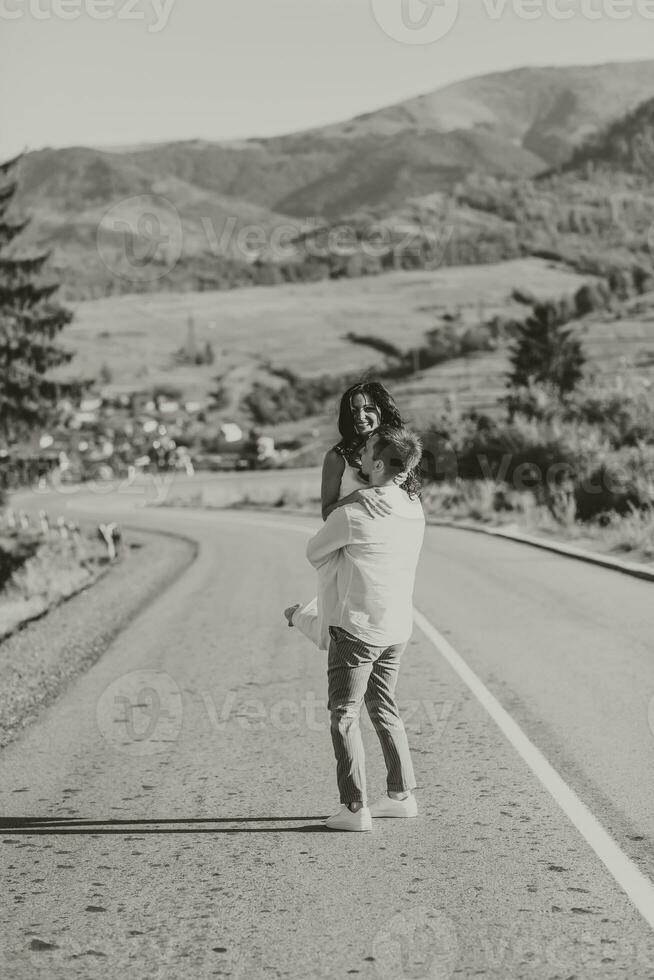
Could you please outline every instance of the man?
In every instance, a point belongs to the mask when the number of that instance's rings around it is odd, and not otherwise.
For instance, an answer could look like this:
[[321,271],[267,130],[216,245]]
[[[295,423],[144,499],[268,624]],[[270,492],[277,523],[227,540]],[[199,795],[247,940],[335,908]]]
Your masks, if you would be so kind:
[[[416,817],[418,805],[412,792],[416,785],[407,737],[394,697],[401,657],[413,629],[412,600],[416,568],[424,536],[425,521],[421,503],[401,489],[394,478],[418,466],[423,451],[419,437],[407,429],[382,426],[368,437],[360,464],[364,474],[392,508],[389,515],[372,517],[359,502],[335,509],[307,546],[307,558],[316,569],[334,556],[337,563],[336,587],[330,608],[324,610],[331,639],[328,655],[328,705],[342,808],[325,822],[328,829],[362,831],[372,830],[372,817]],[[367,806],[364,751],[359,725],[360,710],[364,701],[382,747],[387,770],[387,796],[371,807]]]

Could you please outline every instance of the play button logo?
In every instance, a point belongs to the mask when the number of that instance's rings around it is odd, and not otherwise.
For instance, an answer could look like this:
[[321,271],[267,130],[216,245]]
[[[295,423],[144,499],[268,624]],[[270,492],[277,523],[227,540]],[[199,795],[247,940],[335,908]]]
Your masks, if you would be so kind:
[[183,708],[181,692],[175,680],[166,671],[149,669],[138,669],[119,676],[104,690],[96,705],[96,718],[99,731],[116,750],[131,756],[147,756],[167,751],[176,741],[181,731],[183,716]]
[[382,30],[392,39],[405,44],[424,45],[433,43],[445,37],[453,27],[457,19],[459,11],[459,0],[371,0],[373,13]]

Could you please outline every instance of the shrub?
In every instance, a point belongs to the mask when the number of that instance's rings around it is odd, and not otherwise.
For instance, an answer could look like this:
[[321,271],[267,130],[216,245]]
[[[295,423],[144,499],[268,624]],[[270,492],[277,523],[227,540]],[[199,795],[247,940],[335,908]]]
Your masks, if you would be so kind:
[[299,420],[313,415],[324,407],[326,403],[360,378],[360,374],[347,376],[325,374],[315,378],[300,378],[288,369],[278,369],[274,372],[278,377],[286,379],[286,384],[279,388],[274,388],[257,382],[243,400],[244,408],[250,413],[257,424],[270,425]]
[[622,516],[612,514],[606,523],[608,542],[611,550],[624,552],[641,551],[646,558],[654,558],[654,510],[642,511],[631,507],[629,513]]
[[575,498],[578,516],[581,521],[587,521],[604,514],[626,515],[634,511],[654,510],[654,447],[642,446],[611,453],[580,470],[575,487]]
[[639,265],[635,265],[632,271],[634,285],[635,289],[638,294],[643,294],[650,291],[654,286],[654,280],[651,271],[648,270]]
[[471,518],[488,523],[494,521],[498,513],[508,513],[523,512],[529,509],[525,504],[526,499],[532,500],[531,496],[516,492],[487,480],[475,481],[457,479],[450,482],[430,485],[424,488],[421,499],[425,512],[431,516],[459,519]]
[[514,288],[510,297],[515,301],[524,305],[533,306],[537,301],[536,296],[529,290],[518,288]]
[[447,322],[443,325],[426,332],[427,343],[426,352],[430,366],[460,355],[461,347],[459,337],[459,330],[454,322]]
[[635,447],[642,442],[654,444],[654,393],[647,384],[639,380],[628,380],[618,377],[607,382],[599,381],[587,383],[568,400],[565,407],[565,418],[570,421],[587,423],[601,428],[613,448],[618,449],[624,446]]
[[355,344],[366,346],[383,354],[388,357],[395,358],[402,358],[402,351],[394,344],[381,338],[376,337],[373,335],[360,335],[349,331],[346,335],[346,339]]
[[464,331],[460,338],[460,345],[461,353],[465,355],[471,353],[488,351],[494,349],[496,345],[491,335],[490,327],[482,324],[470,327]]
[[582,317],[596,310],[604,309],[608,307],[610,303],[610,292],[604,281],[590,283],[584,284],[577,292],[574,298],[577,316]]
[[566,474],[574,469],[576,458],[575,450],[555,427],[518,417],[509,423],[501,423],[485,420],[466,433],[457,448],[458,471],[460,476],[466,479],[491,479],[519,490],[532,490],[538,497],[545,499],[546,487],[562,482]]
[[624,300],[628,299],[634,290],[634,282],[633,277],[630,271],[622,268],[615,268],[610,271],[608,281],[610,290],[620,299]]
[[0,541],[0,589],[4,588],[15,572],[23,566],[37,551],[40,542],[35,538],[17,535],[9,537],[3,537]]
[[222,410],[228,407],[230,403],[230,397],[229,392],[225,386],[220,376],[218,376],[214,379],[215,385],[209,396],[212,402],[212,407],[217,410]]
[[559,414],[561,409],[561,400],[558,390],[551,385],[530,381],[528,384],[513,388],[500,402],[506,407],[510,419],[517,415],[521,415],[527,419],[551,420]]
[[153,400],[164,399],[174,401],[179,401],[183,398],[183,393],[182,389],[175,385],[170,383],[159,383],[151,388],[151,396]]
[[517,337],[510,354],[511,368],[508,384],[510,388],[520,388],[536,382],[552,385],[562,395],[573,390],[582,379],[585,357],[580,341],[565,324],[566,313],[554,302],[538,303],[527,321],[519,327]]

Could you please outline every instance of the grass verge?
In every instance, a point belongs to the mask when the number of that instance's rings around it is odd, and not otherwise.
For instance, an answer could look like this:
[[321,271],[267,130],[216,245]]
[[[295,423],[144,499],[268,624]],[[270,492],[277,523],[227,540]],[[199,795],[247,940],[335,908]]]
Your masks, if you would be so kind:
[[6,637],[26,623],[45,614],[52,608],[95,582],[108,570],[109,564],[105,547],[89,535],[77,532],[63,539],[57,532],[41,535],[30,532],[14,531],[0,535],[0,550],[5,558],[14,555],[16,566],[6,579],[0,594],[0,640]]

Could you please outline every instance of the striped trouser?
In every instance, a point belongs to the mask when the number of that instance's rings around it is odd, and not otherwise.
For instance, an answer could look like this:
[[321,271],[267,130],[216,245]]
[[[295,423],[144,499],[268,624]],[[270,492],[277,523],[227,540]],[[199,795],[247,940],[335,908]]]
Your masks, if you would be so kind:
[[328,708],[331,718],[331,734],[337,766],[337,779],[341,803],[366,801],[365,760],[359,721],[360,710],[364,701],[371,720],[381,744],[387,771],[387,789],[393,793],[413,789],[416,785],[406,731],[400,717],[394,695],[399,671],[400,659],[407,643],[386,647],[371,646],[338,627],[329,627],[331,639],[328,654]]

